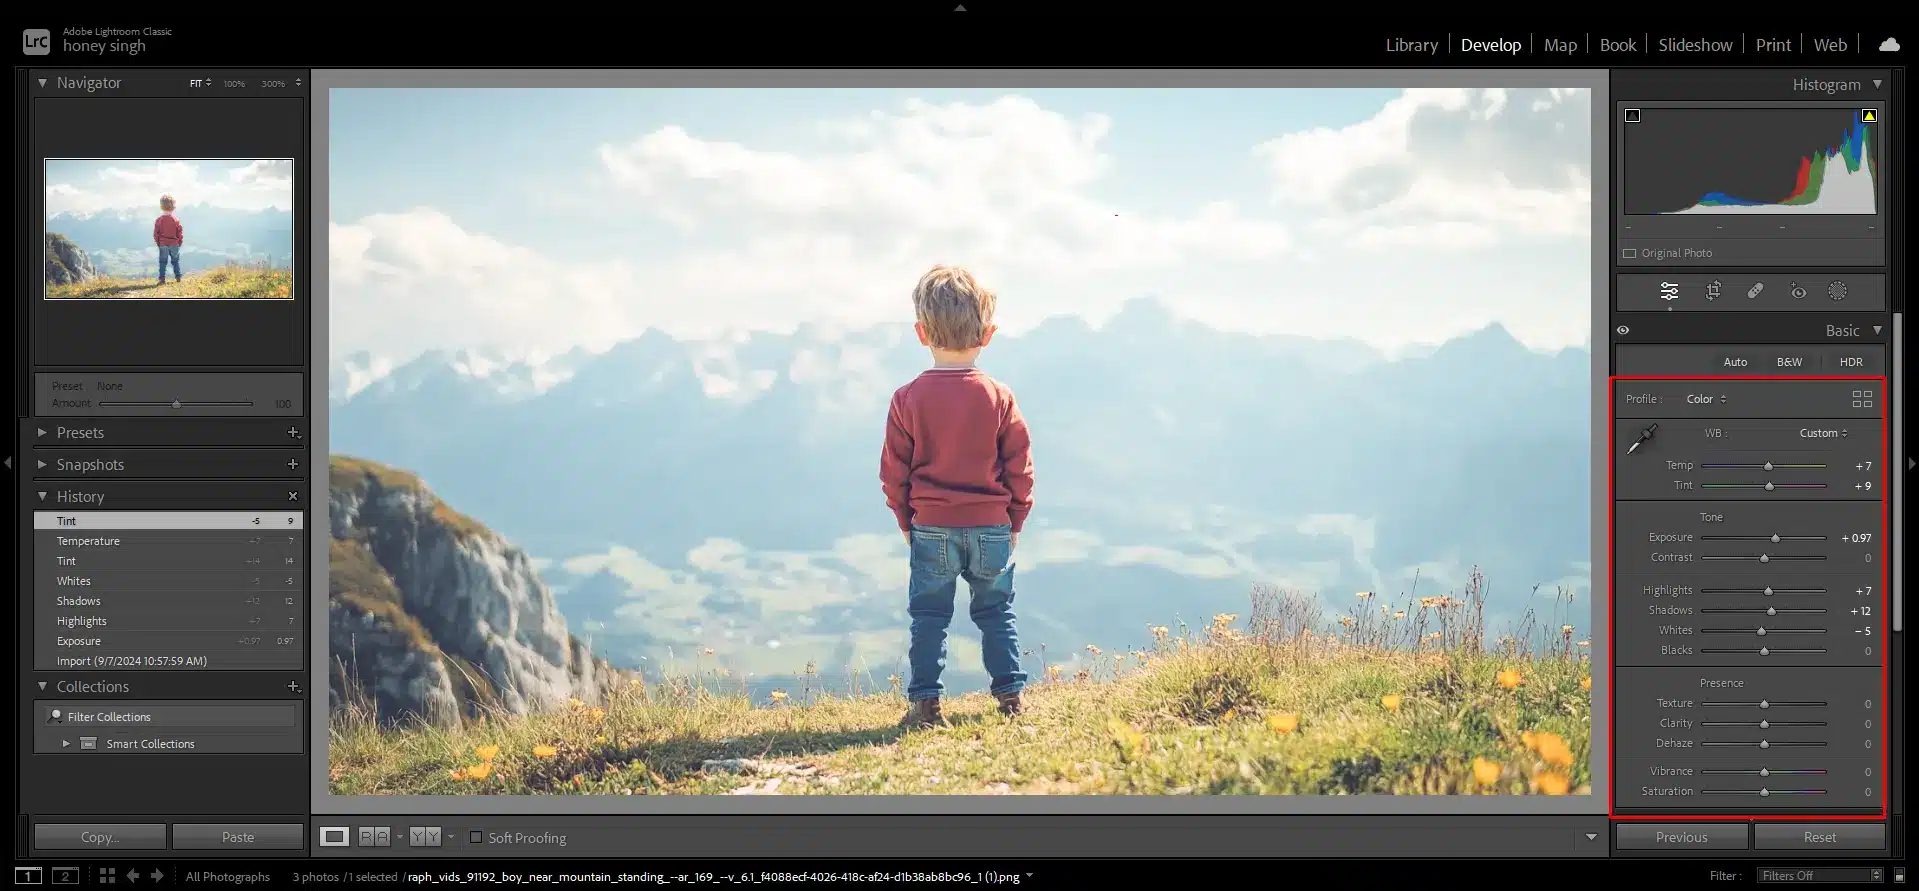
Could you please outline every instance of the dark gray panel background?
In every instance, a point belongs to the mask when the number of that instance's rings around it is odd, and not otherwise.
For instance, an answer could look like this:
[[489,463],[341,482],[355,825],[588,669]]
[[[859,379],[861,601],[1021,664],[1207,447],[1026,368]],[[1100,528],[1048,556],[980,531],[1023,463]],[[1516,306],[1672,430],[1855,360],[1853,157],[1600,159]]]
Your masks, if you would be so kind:
[[[1675,381],[1615,380],[1614,413],[1616,418],[1642,418],[1652,420],[1675,418],[1748,418],[1859,419],[1883,420],[1884,416],[1884,382],[1824,381]],[[1872,408],[1852,408],[1853,392],[1864,389],[1877,394]],[[1659,398],[1657,403],[1632,402],[1628,399],[1642,394]],[[1687,402],[1687,396],[1713,396],[1708,404]]]
[[[1674,216],[1614,216],[1617,233],[1614,262],[1622,267],[1779,266],[1883,266],[1886,261],[1886,208],[1889,128],[1883,121],[1884,99],[1803,101],[1809,97],[1795,96],[1799,101],[1714,101],[1709,103],[1668,99],[1622,99],[1610,105],[1613,137],[1611,161],[1614,191],[1622,190],[1630,163],[1657,165],[1657,158],[1629,162],[1624,151],[1627,123],[1623,122],[1625,108],[1786,108],[1816,106],[1854,109],[1873,107],[1882,111],[1882,121],[1873,141],[1879,161],[1880,178],[1878,183],[1880,214],[1869,216],[1774,214],[1713,214]],[[1651,251],[1703,251],[1703,256],[1659,258],[1647,254]],[[1622,251],[1635,250],[1638,256],[1627,258]]]
[[305,422],[297,419],[251,418],[117,418],[57,419],[23,425],[21,455],[41,446],[131,447],[135,446],[288,447],[304,450]]
[[1811,375],[1870,375],[1887,376],[1887,346],[1876,344],[1838,346],[1797,344],[1789,345],[1745,345],[1624,344],[1615,347],[1615,369],[1618,374],[1632,376],[1756,376],[1789,374],[1780,359],[1796,359],[1798,368]]
[[[37,670],[116,669],[168,670],[299,669],[304,661],[305,532],[299,530],[73,529],[35,531],[32,569],[35,664]],[[203,657],[205,664],[61,665],[56,658],[82,656],[117,658]],[[115,546],[61,547],[60,537],[117,538]],[[60,647],[55,638],[100,639],[100,647]],[[98,605],[62,606],[61,597],[97,599]],[[90,585],[58,585],[56,577],[88,578]],[[94,627],[66,626],[83,619]]]
[[[184,373],[162,372],[120,373],[44,373],[35,374],[35,411],[37,417],[181,416],[188,417],[231,416],[275,416],[297,418],[304,413],[306,377],[300,373]],[[181,407],[100,405],[104,402],[167,402],[182,401]],[[83,407],[54,406],[54,398],[90,399],[91,404]],[[81,391],[54,391],[55,382],[82,384]],[[250,405],[196,405],[192,402],[246,403]],[[99,389],[102,383],[119,388],[110,392]]]
[[[1730,808],[1732,813],[1812,813],[1824,808],[1879,808],[1883,804],[1884,740],[1880,670],[1876,667],[1808,671],[1795,667],[1731,667],[1691,670],[1621,665],[1616,671],[1620,694],[1615,700],[1616,777],[1615,803],[1618,808],[1670,808],[1679,813],[1707,813]],[[1814,769],[1828,772],[1818,776],[1706,776],[1702,770],[1750,770],[1762,768],[1777,771]],[[1824,795],[1715,795],[1704,790],[1824,789]],[[1818,747],[1777,746],[1772,748],[1707,746],[1708,742],[1818,742]],[[1775,703],[1824,702],[1825,706],[1705,706],[1705,702],[1757,702]],[[1781,724],[1823,722],[1826,726],[1723,727],[1704,724],[1763,721]],[[1704,678],[1742,682],[1739,688],[1706,688],[1700,684]],[[1647,794],[1648,788],[1689,790],[1689,796]],[[1654,775],[1653,768],[1692,770],[1692,776]]]
[[27,461],[34,462],[26,468],[36,480],[139,478],[284,478],[294,482],[306,479],[307,450],[296,448],[262,449],[229,448],[225,449],[155,448],[136,449],[70,446],[35,448]]
[[[1623,665],[1713,665],[1758,664],[1772,660],[1796,666],[1862,665],[1877,668],[1884,660],[1883,554],[1878,529],[1882,522],[1877,504],[1823,502],[1792,505],[1700,505],[1663,502],[1625,502],[1618,505],[1614,634],[1616,663]],[[1744,542],[1650,543],[1648,532],[1673,535],[1732,534],[1830,535],[1827,542],[1748,543]],[[1815,562],[1704,561],[1705,556],[1756,553],[1821,554],[1829,559]],[[1824,654],[1729,655],[1703,653],[1704,648],[1823,648]],[[1824,613],[1739,614],[1698,612],[1704,609],[1824,609]],[[1873,541],[1859,544],[1835,540],[1848,530],[1868,531]],[[1768,635],[1712,634],[1706,629],[1768,628]],[[1762,589],[1777,589],[1774,595],[1706,592],[1719,589]],[[1725,523],[1700,523],[1701,512],[1724,512]],[[1825,629],[1821,634],[1794,634],[1788,629]],[[1663,613],[1654,608],[1692,609],[1692,613]],[[1777,593],[1824,588],[1824,594]],[[1653,556],[1667,557],[1669,562],[1653,562]]]
[[[307,355],[308,219],[299,207],[294,215],[295,299],[176,301],[105,300],[47,301],[39,299],[42,275],[34,269],[28,310],[34,364],[42,366],[301,366]],[[30,222],[18,235],[32,245],[44,236],[44,158],[295,158],[304,161],[306,100],[299,98],[197,98],[191,100],[102,96],[34,98],[29,102],[33,143],[25,187]],[[307,163],[295,162],[295,200],[306,195]]]
[[[1618,265],[1626,267],[1679,267],[1809,265],[1854,266],[1873,267],[1886,265],[1886,247],[1883,239],[1810,236],[1787,246],[1760,238],[1664,237],[1622,233]],[[1665,220],[1660,217],[1634,219]]]
[[[230,701],[154,702],[42,700],[35,703],[35,753],[71,755],[79,757],[113,757],[134,754],[174,756],[276,753],[298,753],[304,750],[303,703],[290,700],[259,702]],[[136,746],[147,740],[190,741],[194,748],[118,750],[110,748],[109,740],[129,741]],[[148,717],[147,722],[77,722],[73,716],[107,710]],[[75,743],[79,737],[96,737],[99,748],[88,751]],[[55,708],[68,717],[58,724],[49,718]]]
[[[1697,814],[1872,812],[1884,807],[1885,528],[1885,383],[1881,381],[1704,380],[1676,381],[1615,381],[1614,466],[1614,805],[1622,811]],[[1884,366],[1883,346],[1642,346],[1621,348],[1621,374],[1862,374]],[[1704,483],[1766,483],[1823,483],[1815,490],[1702,489]],[[1703,770],[1758,770],[1825,770],[1815,776],[1705,776]],[[1820,707],[1702,706],[1707,701],[1824,702]],[[1700,686],[1708,677],[1745,683],[1737,698]],[[1660,424],[1656,436],[1631,455],[1628,448],[1653,420]],[[1702,536],[1765,536],[1763,541],[1700,541]],[[1823,557],[1819,560],[1706,559],[1708,557]],[[1805,429],[1844,431],[1845,437],[1806,437]],[[1770,541],[1772,536],[1824,536],[1824,541]],[[1706,464],[1760,464],[1760,468],[1705,469]],[[1628,395],[1657,397],[1657,403],[1628,402]],[[1824,468],[1784,468],[1784,464],[1826,464]],[[1705,649],[1752,650],[1745,653],[1704,653]]]
[[[46,510],[191,510],[257,510],[269,505],[295,511],[306,506],[307,480],[247,481],[207,479],[168,481],[101,480],[43,481],[32,483],[28,506]],[[38,492],[47,492],[46,498],[38,497]],[[78,500],[82,495],[94,500]]]
[[[1882,274],[1823,272],[1808,272],[1751,274],[1674,272],[1663,274],[1622,274],[1617,277],[1617,309],[1624,312],[1664,311],[1687,312],[1782,312],[1884,311],[1886,307],[1886,277]],[[1668,300],[1662,296],[1666,282],[1677,285],[1676,299]],[[1836,281],[1844,286],[1843,298],[1834,300],[1829,286]],[[1708,284],[1720,283],[1720,297],[1710,299]],[[1795,286],[1803,290],[1804,297],[1794,298]],[[1763,286],[1754,294],[1755,285]]]
[[[956,852],[985,851],[1005,858],[1284,857],[1479,857],[1562,858],[1607,856],[1608,825],[1604,815],[1452,815],[1442,824],[1413,815],[1149,814],[1130,801],[1108,814],[946,814],[765,816],[743,836],[738,817],[691,815],[468,815],[407,813],[318,817],[312,821],[313,854],[319,857],[472,860],[515,857],[674,857],[697,858],[782,857],[814,858],[891,856],[951,859]],[[442,847],[410,848],[410,827],[441,827]],[[360,827],[389,827],[392,847],[358,847]],[[349,847],[318,847],[323,827],[348,827]],[[511,843],[515,834],[550,839],[546,844]],[[949,802],[933,801],[924,807],[947,811]],[[488,841],[471,842],[474,829]]]
[[[1879,500],[1886,485],[1884,428],[1879,422],[1847,420],[1837,422],[1736,418],[1662,420],[1652,438],[1629,455],[1628,450],[1648,426],[1646,419],[1615,422],[1613,434],[1616,462],[1614,498],[1737,501]],[[1775,489],[1706,489],[1705,484],[1775,484]],[[1705,464],[1762,464],[1756,469],[1712,469]],[[1836,432],[1844,436],[1802,437],[1801,431]],[[1824,489],[1787,489],[1783,485],[1824,485]],[[1825,464],[1824,469],[1792,468],[1788,464]],[[1774,470],[1762,469],[1765,463],[1773,463]]]

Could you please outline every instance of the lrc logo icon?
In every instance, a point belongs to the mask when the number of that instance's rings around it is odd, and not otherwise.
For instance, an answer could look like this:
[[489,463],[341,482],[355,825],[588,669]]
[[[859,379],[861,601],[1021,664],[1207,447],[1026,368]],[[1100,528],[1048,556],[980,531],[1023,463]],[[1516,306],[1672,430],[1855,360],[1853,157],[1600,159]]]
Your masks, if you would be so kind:
[[51,36],[49,29],[24,29],[23,34],[23,55],[50,55]]

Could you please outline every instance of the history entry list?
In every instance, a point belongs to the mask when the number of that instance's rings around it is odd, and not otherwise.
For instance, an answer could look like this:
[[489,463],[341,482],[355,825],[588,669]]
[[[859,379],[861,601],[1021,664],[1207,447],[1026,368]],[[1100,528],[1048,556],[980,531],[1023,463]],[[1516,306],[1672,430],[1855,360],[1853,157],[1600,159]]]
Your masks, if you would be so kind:
[[304,516],[297,512],[37,511],[34,516],[33,584],[36,670],[298,670],[304,667],[306,561]]

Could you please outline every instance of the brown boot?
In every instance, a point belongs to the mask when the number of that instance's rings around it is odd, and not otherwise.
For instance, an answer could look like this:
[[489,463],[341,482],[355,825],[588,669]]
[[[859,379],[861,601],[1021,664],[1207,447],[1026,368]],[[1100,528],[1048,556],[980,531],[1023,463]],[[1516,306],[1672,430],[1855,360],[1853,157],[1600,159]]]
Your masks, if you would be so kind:
[[1023,703],[1020,691],[1014,691],[996,695],[1000,712],[1008,718],[1018,716],[1023,710]]
[[939,699],[914,700],[908,711],[898,724],[902,729],[911,730],[945,724]]

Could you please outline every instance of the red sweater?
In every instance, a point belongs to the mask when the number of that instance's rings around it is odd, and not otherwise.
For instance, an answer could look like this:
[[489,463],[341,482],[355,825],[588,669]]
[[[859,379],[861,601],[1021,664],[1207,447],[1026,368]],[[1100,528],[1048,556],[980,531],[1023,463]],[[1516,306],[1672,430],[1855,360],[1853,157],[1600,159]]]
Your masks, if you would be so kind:
[[963,527],[1010,524],[1017,533],[1031,510],[1034,473],[1028,430],[1010,389],[976,368],[932,368],[896,391],[890,403],[880,469],[882,489],[902,531],[914,524]]
[[163,246],[179,245],[183,243],[183,227],[179,220],[171,213],[165,213],[156,218],[154,223],[153,236],[156,245]]

